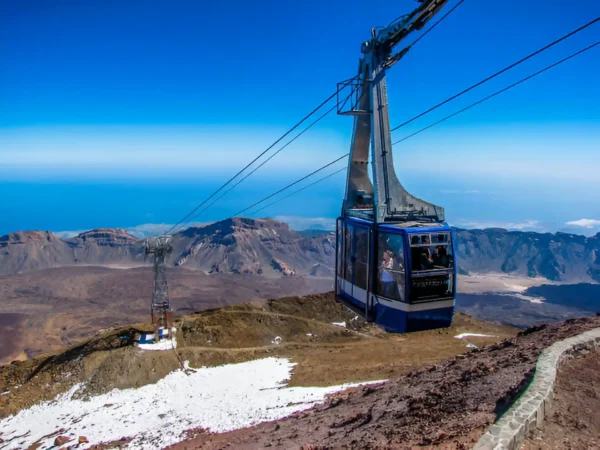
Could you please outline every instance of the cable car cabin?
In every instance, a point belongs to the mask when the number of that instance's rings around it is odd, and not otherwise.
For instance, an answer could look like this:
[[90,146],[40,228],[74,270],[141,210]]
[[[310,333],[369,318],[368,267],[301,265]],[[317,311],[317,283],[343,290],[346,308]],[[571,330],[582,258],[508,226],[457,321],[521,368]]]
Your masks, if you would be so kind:
[[351,308],[390,332],[403,333],[451,326],[454,308],[456,273],[452,232],[446,223],[431,223],[407,222],[375,224],[369,221],[351,217],[337,219],[337,246],[335,286],[336,298]]

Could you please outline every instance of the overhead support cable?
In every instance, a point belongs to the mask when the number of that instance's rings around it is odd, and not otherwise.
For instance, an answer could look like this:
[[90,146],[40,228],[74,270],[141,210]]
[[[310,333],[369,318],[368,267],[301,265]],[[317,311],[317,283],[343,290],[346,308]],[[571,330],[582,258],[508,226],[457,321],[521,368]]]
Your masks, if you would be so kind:
[[600,41],[597,42],[554,63],[498,91],[492,94],[487,96],[482,99],[431,124],[392,143],[394,145],[402,142],[449,119],[470,109],[492,98],[517,86],[573,58],[599,45],[600,45]]
[[390,130],[392,132],[405,126],[446,104],[472,90],[491,80],[528,60],[550,48],[580,32],[594,24],[600,21],[600,17],[598,17],[593,20],[556,40],[534,52],[491,75],[458,93],[438,104],[415,116]]
[[[285,144],[255,168],[222,194],[191,217],[189,218],[187,222],[193,221],[197,217],[204,212],[234,189],[240,184],[268,162],[307,131],[339,107],[337,102],[333,107],[328,110]],[[350,94],[343,100],[342,107],[343,108],[354,93],[356,89],[352,89]]]
[[299,189],[277,200],[250,213],[251,216],[280,202],[311,187],[325,180],[330,178],[335,175],[344,171],[347,171],[347,167],[343,167],[343,168],[336,171],[326,176],[321,178],[318,180]]
[[238,216],[243,213],[253,208],[286,190],[297,184],[301,182],[332,165],[341,160],[349,155],[349,152],[319,168],[314,171],[290,184],[279,190],[273,193],[259,201],[240,211],[229,217],[231,218]]
[[285,133],[256,157],[249,163],[203,201],[190,212],[169,229],[165,234],[170,234],[178,227],[185,223],[185,221],[233,181],[259,159],[274,147],[303,123],[307,120],[326,104],[338,95],[339,90],[336,91],[315,108]]

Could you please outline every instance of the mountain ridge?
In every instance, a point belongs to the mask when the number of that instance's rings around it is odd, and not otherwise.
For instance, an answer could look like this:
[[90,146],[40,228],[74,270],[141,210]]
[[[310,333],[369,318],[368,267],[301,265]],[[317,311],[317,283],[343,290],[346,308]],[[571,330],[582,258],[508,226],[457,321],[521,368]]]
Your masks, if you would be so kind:
[[[183,267],[208,273],[242,273],[269,276],[309,275],[323,277],[332,277],[335,257],[335,234],[324,230],[319,233],[292,230],[288,224],[271,219],[233,218],[199,227],[193,226],[173,235],[173,252],[167,264],[172,267]],[[600,233],[589,237],[561,232],[545,233],[510,231],[501,228],[473,229],[454,228],[459,274],[502,273],[512,275],[544,278],[548,280],[573,283],[584,282],[600,282]],[[139,239],[122,229],[99,228],[81,233],[75,237],[62,238],[49,231],[19,231],[0,237],[0,275],[72,265],[117,265],[126,267],[150,263],[144,259],[144,239]]]

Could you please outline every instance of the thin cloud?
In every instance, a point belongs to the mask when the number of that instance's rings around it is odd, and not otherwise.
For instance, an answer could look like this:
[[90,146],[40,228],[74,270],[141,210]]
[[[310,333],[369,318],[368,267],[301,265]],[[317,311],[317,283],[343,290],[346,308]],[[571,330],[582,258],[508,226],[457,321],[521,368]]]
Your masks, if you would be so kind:
[[522,222],[489,222],[467,221],[462,222],[460,221],[454,223],[453,225],[459,227],[469,229],[503,228],[504,229],[518,231],[539,231],[543,228],[538,220],[527,220]]
[[289,224],[291,229],[296,230],[316,229],[331,230],[335,230],[335,219],[331,218],[309,217],[283,216],[277,216],[272,219]]
[[584,228],[589,229],[597,228],[600,227],[600,220],[594,219],[587,219],[583,218],[578,220],[566,222],[566,225]]

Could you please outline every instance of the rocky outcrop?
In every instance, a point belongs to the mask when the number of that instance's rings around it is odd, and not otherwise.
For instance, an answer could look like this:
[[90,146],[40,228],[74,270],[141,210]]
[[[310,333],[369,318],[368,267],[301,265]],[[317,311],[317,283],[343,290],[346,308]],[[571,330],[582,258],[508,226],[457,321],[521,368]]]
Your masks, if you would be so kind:
[[296,274],[295,270],[287,266],[287,264],[280,260],[276,258],[272,258],[272,265],[274,269],[280,272],[285,276],[292,276]]
[[138,239],[124,230],[122,229],[111,229],[103,228],[101,229],[96,229],[79,234],[74,240],[83,242],[96,243],[97,245],[114,247],[123,246],[134,246]]

